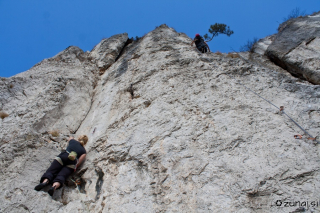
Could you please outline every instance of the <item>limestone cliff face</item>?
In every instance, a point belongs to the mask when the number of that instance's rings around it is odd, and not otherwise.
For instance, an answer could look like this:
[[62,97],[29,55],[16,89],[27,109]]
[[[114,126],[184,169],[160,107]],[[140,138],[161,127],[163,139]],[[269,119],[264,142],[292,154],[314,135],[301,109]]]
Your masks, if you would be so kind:
[[287,70],[295,76],[309,81],[314,84],[320,84],[320,12],[312,14],[312,15],[289,20],[281,25],[279,32],[268,47],[265,53],[270,59],[283,68]]
[[[85,53],[76,47],[70,47],[51,59],[46,59],[26,72],[10,78],[0,79],[1,111],[10,115],[0,120],[1,153],[0,206],[1,212],[69,212],[73,211],[84,212],[286,212],[296,210],[299,206],[288,207],[276,206],[275,201],[319,201],[320,176],[319,171],[319,146],[304,136],[301,140],[294,139],[294,135],[304,133],[274,107],[238,83],[239,81],[276,105],[285,107],[285,111],[309,132],[315,136],[320,136],[320,87],[294,77],[261,56],[249,57],[249,53],[242,53],[239,58],[211,53],[200,54],[194,47],[190,47],[191,39],[184,34],[163,25],[136,41],[128,42],[126,33],[102,41],[90,52]],[[54,194],[53,199],[45,192],[35,192],[33,188],[54,157],[66,146],[66,135],[89,135],[87,160],[83,168],[88,168],[84,174],[81,192],[72,187],[66,186]]]

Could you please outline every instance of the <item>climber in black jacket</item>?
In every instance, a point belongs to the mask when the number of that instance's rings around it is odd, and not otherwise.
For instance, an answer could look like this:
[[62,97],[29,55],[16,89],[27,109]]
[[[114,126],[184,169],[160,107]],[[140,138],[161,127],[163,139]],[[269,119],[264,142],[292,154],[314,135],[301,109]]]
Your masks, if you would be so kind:
[[208,45],[204,40],[199,34],[196,34],[194,39],[191,44],[191,46],[192,46],[194,42],[197,48],[200,52],[204,53],[208,51],[210,52],[209,46]]
[[85,161],[86,151],[84,147],[88,141],[88,137],[86,135],[82,135],[76,140],[71,136],[68,141],[69,142],[67,148],[65,152],[61,152],[55,159],[47,170],[42,176],[40,180],[40,184],[37,185],[34,189],[37,191],[39,191],[52,182],[52,187],[47,192],[52,196],[55,190],[61,188],[68,177],[70,175]]

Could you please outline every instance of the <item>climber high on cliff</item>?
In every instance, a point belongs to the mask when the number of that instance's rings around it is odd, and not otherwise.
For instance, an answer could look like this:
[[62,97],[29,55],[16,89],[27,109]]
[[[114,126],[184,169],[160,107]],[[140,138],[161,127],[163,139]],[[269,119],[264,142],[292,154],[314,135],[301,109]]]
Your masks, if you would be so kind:
[[192,46],[194,42],[198,50],[202,52],[203,53],[207,52],[208,51],[210,52],[209,46],[208,45],[204,40],[199,34],[196,34],[194,39],[191,44],[191,46]]
[[51,188],[47,192],[52,196],[55,190],[61,188],[69,175],[76,171],[77,167],[83,163],[85,159],[86,155],[86,151],[84,147],[88,141],[88,137],[86,135],[82,135],[76,140],[72,137],[69,138],[68,143],[69,141],[66,151],[60,153],[55,159],[47,170],[42,176],[40,180],[40,184],[37,185],[34,189],[37,191],[39,191],[51,183],[53,184]]

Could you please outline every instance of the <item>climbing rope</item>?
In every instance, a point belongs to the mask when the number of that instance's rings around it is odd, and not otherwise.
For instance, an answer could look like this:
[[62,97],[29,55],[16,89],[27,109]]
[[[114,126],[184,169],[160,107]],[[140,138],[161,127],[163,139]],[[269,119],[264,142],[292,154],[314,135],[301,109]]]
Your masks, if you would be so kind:
[[[250,91],[273,106],[279,110],[284,114],[297,126],[306,134],[309,135],[309,140],[313,140],[320,144],[320,142],[314,137],[303,128],[293,119],[286,113],[285,114],[284,107],[282,106],[278,107],[270,101],[261,96],[248,87],[241,83],[240,80],[238,80],[231,76],[226,73],[221,73],[226,75],[230,78],[234,79],[236,82],[237,83],[244,87],[248,90]],[[297,139],[301,139],[303,137],[300,135],[295,135],[294,137]]]

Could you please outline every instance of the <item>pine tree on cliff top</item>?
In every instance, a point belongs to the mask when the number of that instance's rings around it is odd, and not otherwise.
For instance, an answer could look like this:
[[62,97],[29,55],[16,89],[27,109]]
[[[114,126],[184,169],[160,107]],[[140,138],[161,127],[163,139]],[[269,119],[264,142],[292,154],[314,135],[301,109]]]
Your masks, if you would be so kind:
[[231,29],[230,31],[230,27],[225,24],[215,23],[215,24],[210,26],[209,30],[208,30],[211,35],[212,33],[212,36],[210,40],[209,37],[208,34],[205,34],[204,37],[205,39],[209,39],[205,41],[208,42],[212,40],[212,39],[220,34],[226,34],[228,36],[232,35],[234,33]]

